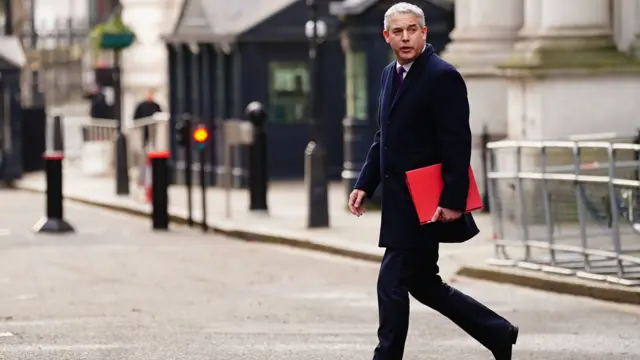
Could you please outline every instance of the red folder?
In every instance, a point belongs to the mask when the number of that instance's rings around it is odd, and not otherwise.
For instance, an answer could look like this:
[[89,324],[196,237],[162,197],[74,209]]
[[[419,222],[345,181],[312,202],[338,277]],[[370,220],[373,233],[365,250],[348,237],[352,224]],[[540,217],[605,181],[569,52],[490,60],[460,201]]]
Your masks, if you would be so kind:
[[[437,208],[444,183],[441,172],[442,164],[438,164],[412,170],[406,172],[406,181],[417,213],[421,224],[429,223]],[[470,184],[467,199],[466,212],[470,212],[482,209],[483,205],[482,201],[472,169],[469,166],[469,176]]]

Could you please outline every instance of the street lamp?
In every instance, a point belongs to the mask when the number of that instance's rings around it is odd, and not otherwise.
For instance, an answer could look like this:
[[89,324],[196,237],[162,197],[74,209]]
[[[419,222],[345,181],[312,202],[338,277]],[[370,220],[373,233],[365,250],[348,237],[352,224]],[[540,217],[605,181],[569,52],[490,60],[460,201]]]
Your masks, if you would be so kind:
[[129,195],[129,180],[127,154],[127,144],[125,135],[122,130],[122,103],[121,56],[121,51],[132,45],[135,40],[135,35],[131,29],[123,23],[122,16],[122,6],[119,0],[111,0],[112,12],[110,17],[105,23],[96,25],[89,34],[96,51],[109,50],[113,51],[113,66],[112,73],[113,77],[114,99],[114,114],[117,125],[117,135],[115,144],[116,150],[116,193],[119,195]]
[[310,19],[305,26],[305,34],[309,41],[309,68],[310,76],[309,99],[309,114],[310,140],[305,151],[305,184],[307,189],[308,203],[308,210],[307,227],[312,228],[329,227],[328,200],[328,186],[326,164],[326,151],[322,139],[322,132],[318,122],[318,93],[320,74],[320,68],[317,59],[321,44],[326,36],[327,30],[326,22],[318,19],[318,7],[317,0],[306,0],[310,11]]

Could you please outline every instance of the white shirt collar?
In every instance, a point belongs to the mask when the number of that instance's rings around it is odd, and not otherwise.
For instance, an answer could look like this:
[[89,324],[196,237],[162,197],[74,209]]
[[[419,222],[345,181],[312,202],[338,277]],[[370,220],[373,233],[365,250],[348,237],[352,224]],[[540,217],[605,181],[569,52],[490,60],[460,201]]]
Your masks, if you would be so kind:
[[[399,64],[396,60],[396,72],[401,66],[405,68],[404,77],[408,73],[415,60],[407,64],[403,65]],[[420,52],[423,53],[426,49],[426,44],[425,44],[422,51]]]

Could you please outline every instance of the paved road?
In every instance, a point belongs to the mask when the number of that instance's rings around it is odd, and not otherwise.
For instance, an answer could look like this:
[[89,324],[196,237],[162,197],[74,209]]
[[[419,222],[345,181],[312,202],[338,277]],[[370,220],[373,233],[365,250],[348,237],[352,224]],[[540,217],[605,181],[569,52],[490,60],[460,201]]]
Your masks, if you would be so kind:
[[[29,230],[43,212],[42,196],[5,190],[0,192],[0,359],[20,360],[87,359],[140,360],[144,359],[285,360],[325,359],[338,360],[369,360],[374,346],[377,315],[375,293],[376,265],[268,245],[241,242],[186,229],[177,229],[168,234],[150,232],[147,221],[69,203],[66,208],[67,217],[77,229],[77,235],[62,237],[35,235]],[[461,280],[456,285],[521,325],[521,337],[514,358],[518,360],[535,359],[625,360],[640,359],[640,309],[551,294],[508,286]],[[410,360],[490,360],[490,354],[441,316],[416,304],[413,314],[406,356]]]

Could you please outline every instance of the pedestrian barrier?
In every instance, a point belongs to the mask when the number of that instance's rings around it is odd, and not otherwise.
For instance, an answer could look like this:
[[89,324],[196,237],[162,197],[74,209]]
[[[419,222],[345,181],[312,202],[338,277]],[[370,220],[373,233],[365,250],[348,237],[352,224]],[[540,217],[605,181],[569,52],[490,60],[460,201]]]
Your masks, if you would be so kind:
[[86,124],[82,126],[82,135],[81,166],[82,172],[87,175],[94,176],[102,176],[110,174],[113,170],[115,161],[114,154],[114,145],[117,135],[117,121],[109,119],[96,119],[88,118]]
[[[494,229],[495,255],[489,262],[494,265],[510,266],[631,286],[640,285],[640,182],[638,178],[640,145],[631,143],[579,140],[568,141],[499,141],[489,143],[487,157],[491,215]],[[576,137],[583,140],[589,137]]]
[[132,125],[125,130],[127,138],[129,163],[133,165],[138,173],[138,178],[137,183],[139,191],[134,191],[134,197],[138,199],[143,199],[144,202],[151,203],[152,173],[152,166],[151,161],[148,156],[151,152],[166,152],[169,148],[169,113],[157,113],[152,116],[135,120]]

